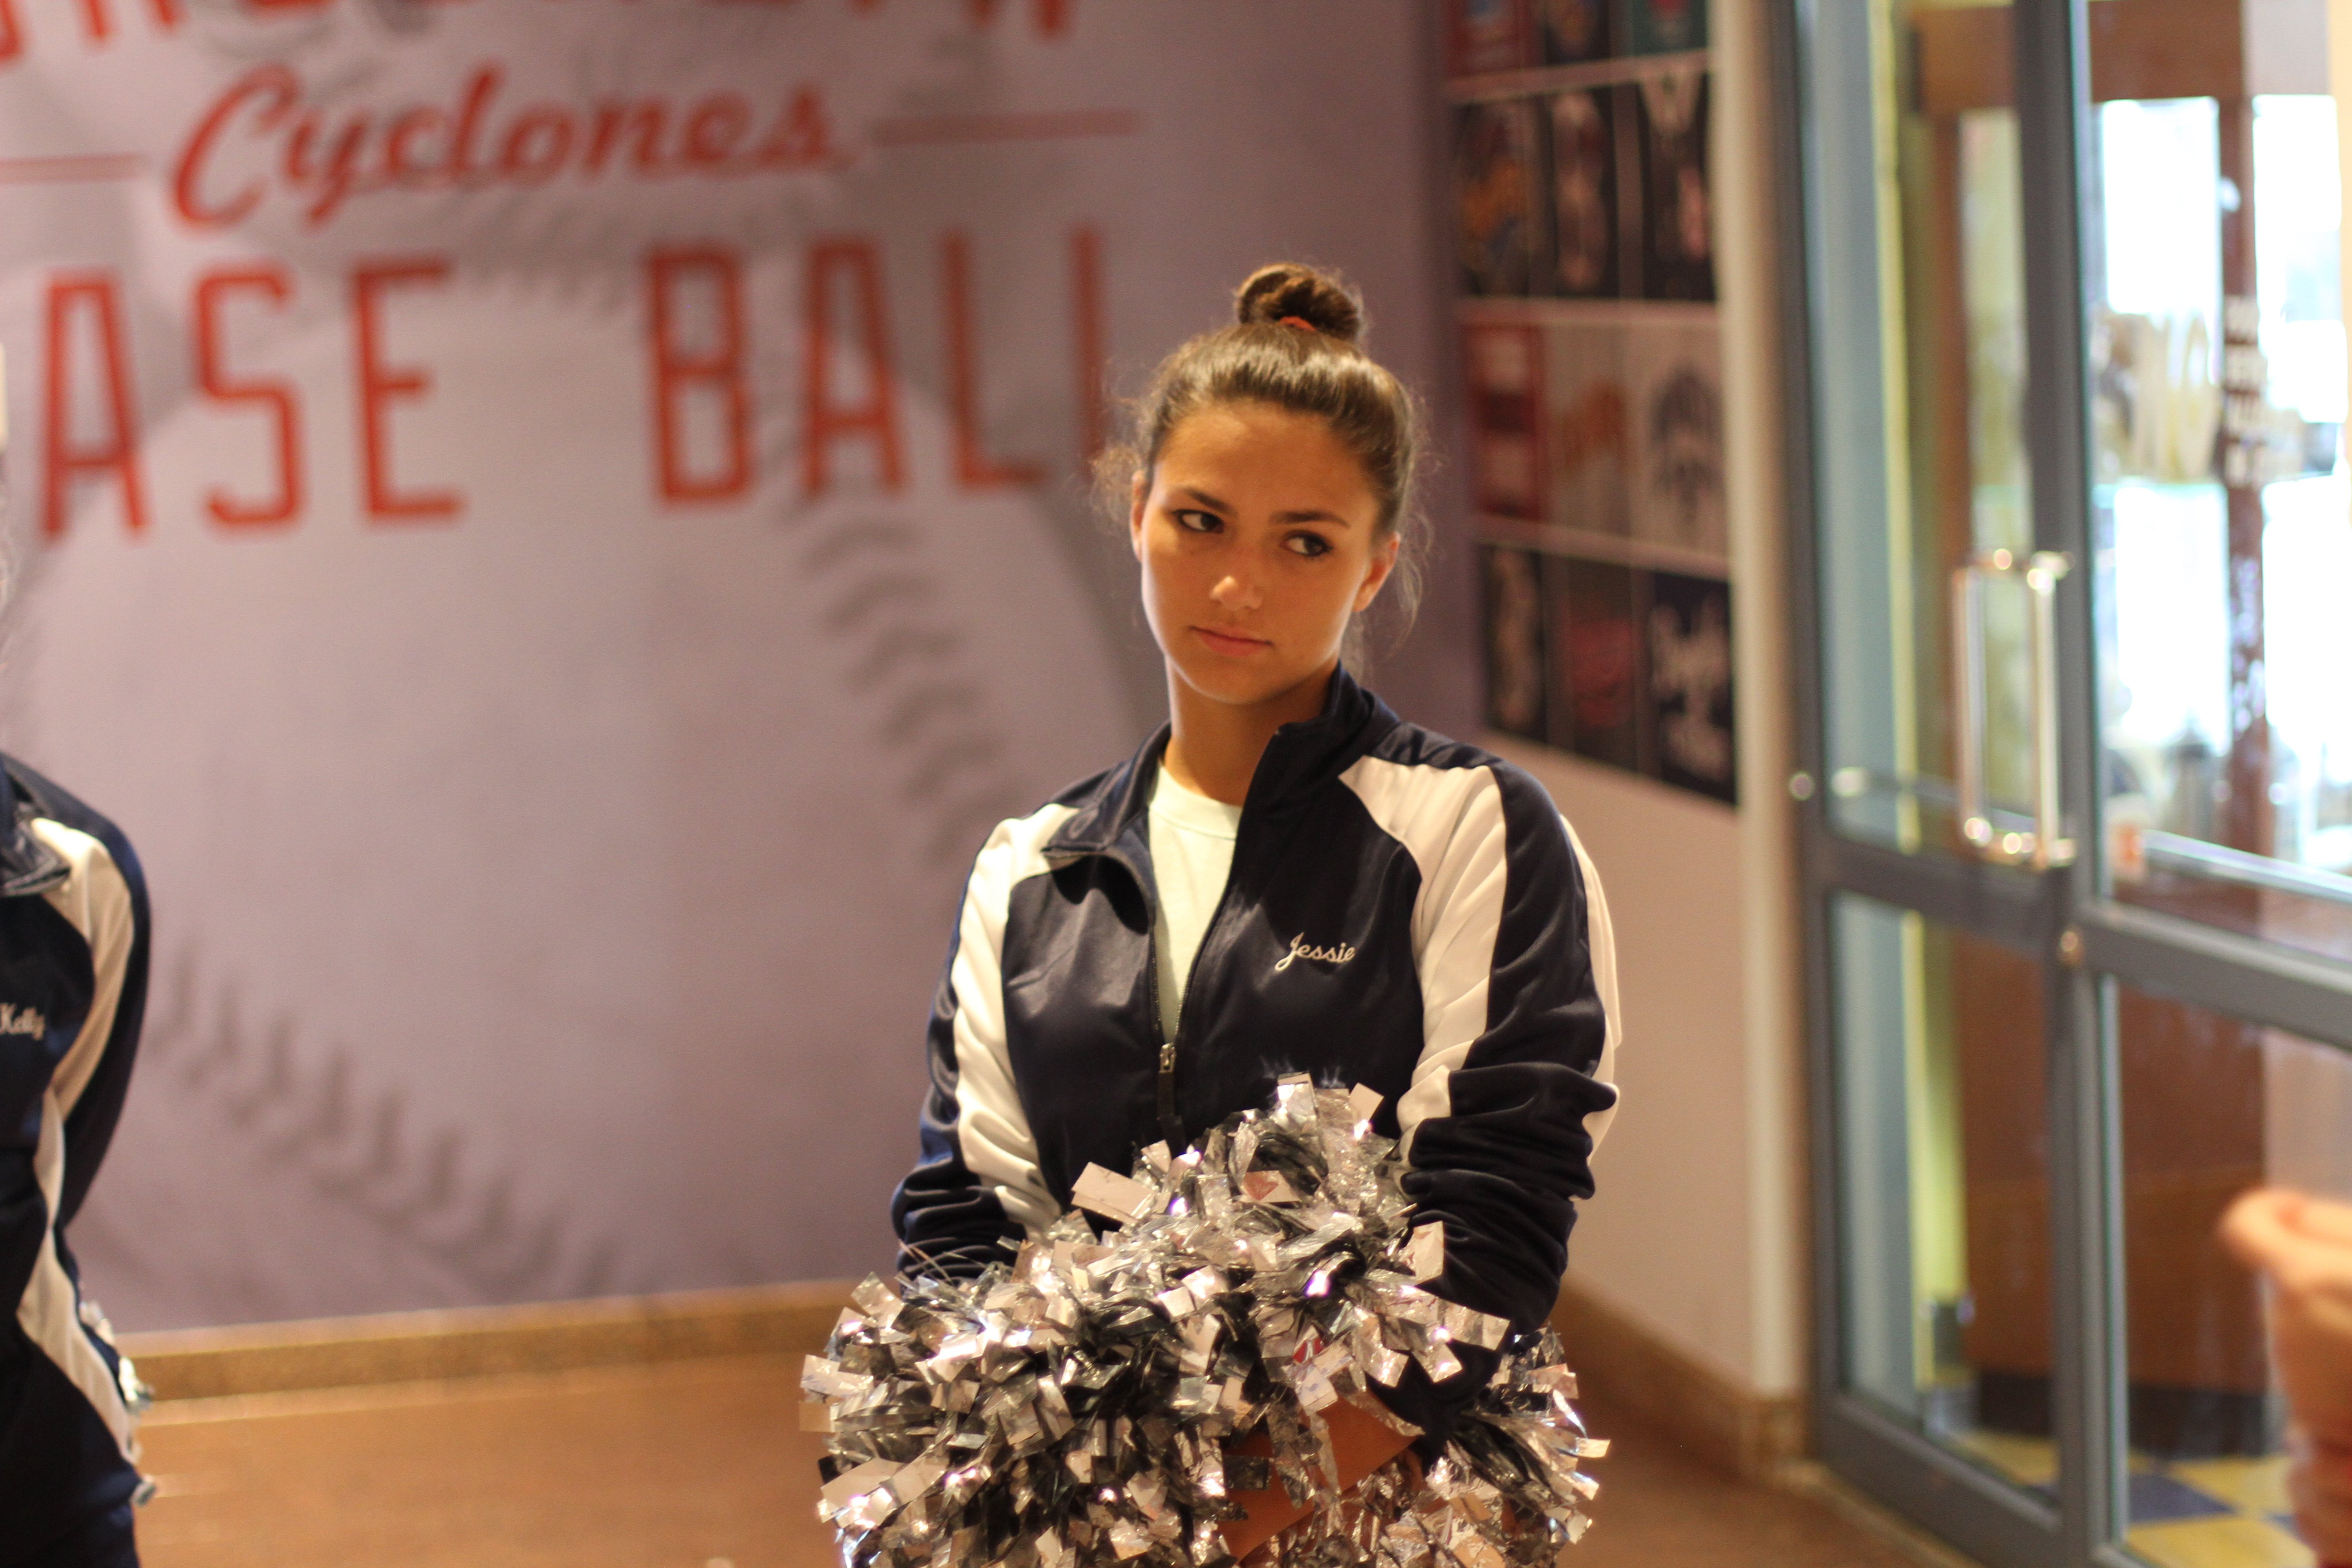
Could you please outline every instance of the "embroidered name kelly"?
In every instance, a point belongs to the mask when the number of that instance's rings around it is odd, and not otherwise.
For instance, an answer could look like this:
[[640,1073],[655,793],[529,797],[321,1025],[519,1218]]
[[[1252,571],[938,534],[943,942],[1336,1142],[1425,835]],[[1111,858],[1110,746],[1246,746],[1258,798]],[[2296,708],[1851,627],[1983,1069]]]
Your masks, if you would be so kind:
[[21,1035],[38,1037],[46,1032],[47,1025],[44,1015],[36,1008],[0,1002],[0,1036]]
[[1288,953],[1274,966],[1276,972],[1286,970],[1296,961],[1302,958],[1312,961],[1343,965],[1356,955],[1357,948],[1345,943],[1326,947],[1307,944],[1302,931],[1292,942]]

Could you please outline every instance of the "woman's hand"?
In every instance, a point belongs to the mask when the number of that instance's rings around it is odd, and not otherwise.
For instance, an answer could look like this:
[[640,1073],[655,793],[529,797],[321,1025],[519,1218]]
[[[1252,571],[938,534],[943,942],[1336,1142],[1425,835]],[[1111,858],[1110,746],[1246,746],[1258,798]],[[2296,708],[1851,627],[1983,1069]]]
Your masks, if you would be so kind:
[[2301,1531],[2322,1563],[2352,1564],[2352,1207],[2276,1188],[2249,1192],[2235,1202],[2221,1222],[2221,1240],[2240,1260],[2267,1276],[2272,1354],[2296,1426],[2290,1485]]
[[[1339,1488],[1344,1494],[1405,1450],[1412,1440],[1344,1400],[1321,1413],[1329,1431],[1334,1455],[1339,1466]],[[1234,1493],[1233,1500],[1247,1510],[1247,1519],[1224,1522],[1221,1527],[1227,1549],[1239,1560],[1306,1515],[1309,1508],[1292,1503],[1277,1479],[1265,1490]],[[1232,1452],[1248,1455],[1271,1456],[1271,1439],[1262,1428],[1232,1446]]]

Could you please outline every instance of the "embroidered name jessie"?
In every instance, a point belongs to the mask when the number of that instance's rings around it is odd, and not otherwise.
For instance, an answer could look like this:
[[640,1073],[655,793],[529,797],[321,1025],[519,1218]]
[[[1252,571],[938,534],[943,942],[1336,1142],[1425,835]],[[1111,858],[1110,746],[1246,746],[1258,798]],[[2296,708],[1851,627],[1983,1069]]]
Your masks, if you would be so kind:
[[1329,947],[1307,945],[1302,932],[1293,940],[1288,953],[1273,967],[1277,973],[1286,970],[1296,961],[1299,959],[1339,964],[1346,963],[1356,955],[1357,948],[1344,943]]

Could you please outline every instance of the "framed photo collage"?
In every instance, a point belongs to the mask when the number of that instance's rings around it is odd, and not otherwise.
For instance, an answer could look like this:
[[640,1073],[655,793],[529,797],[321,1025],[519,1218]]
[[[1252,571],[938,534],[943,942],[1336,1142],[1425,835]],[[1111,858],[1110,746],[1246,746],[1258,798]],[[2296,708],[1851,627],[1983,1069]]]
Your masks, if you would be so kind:
[[1716,314],[1706,0],[1448,0],[1459,315],[1472,432],[1471,473],[1481,541],[1488,723],[1496,729],[1736,805],[1729,570],[1724,486],[1720,333]]

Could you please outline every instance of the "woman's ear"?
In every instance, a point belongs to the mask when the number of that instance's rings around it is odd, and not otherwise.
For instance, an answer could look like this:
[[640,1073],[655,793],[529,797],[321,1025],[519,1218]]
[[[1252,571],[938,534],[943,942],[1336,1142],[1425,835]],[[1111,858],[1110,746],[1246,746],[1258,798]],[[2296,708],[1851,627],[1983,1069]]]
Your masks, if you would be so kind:
[[1133,477],[1131,486],[1130,534],[1131,550],[1139,563],[1143,556],[1143,533],[1146,504],[1149,495],[1149,479],[1146,470],[1138,469]]
[[1392,573],[1400,554],[1402,540],[1400,531],[1391,531],[1373,547],[1364,580],[1355,597],[1354,613],[1361,614],[1374,602]]

